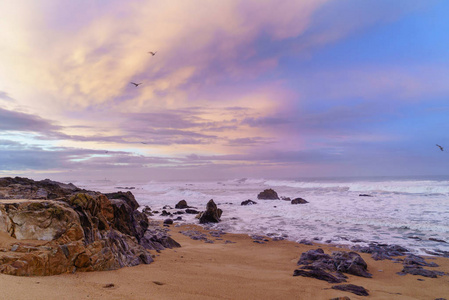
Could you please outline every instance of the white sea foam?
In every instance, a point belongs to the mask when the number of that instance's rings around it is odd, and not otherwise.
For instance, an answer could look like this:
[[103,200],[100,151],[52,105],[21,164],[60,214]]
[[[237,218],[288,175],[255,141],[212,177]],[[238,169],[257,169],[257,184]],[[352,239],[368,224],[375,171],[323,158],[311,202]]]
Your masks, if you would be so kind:
[[[183,199],[187,201],[188,205],[203,209],[208,200],[213,199],[223,210],[222,222],[215,226],[230,232],[253,234],[287,235],[290,240],[298,241],[302,239],[325,241],[343,244],[355,244],[354,240],[373,241],[401,245],[419,253],[426,249],[438,249],[449,252],[449,244],[434,240],[443,240],[449,243],[449,182],[428,180],[382,181],[298,181],[251,179],[237,179],[228,181],[212,182],[150,182],[143,184],[125,184],[118,182],[83,182],[80,186],[104,192],[117,191],[116,187],[133,186],[132,191],[139,203],[160,211],[165,204],[174,207],[177,202]],[[310,202],[304,205],[292,205],[289,201],[277,200],[257,200],[257,194],[266,188],[272,188],[281,196],[293,198],[300,197]],[[193,215],[184,214],[182,223],[198,223]],[[248,199],[256,200],[258,205],[240,206],[241,202]],[[371,196],[358,196],[364,193]],[[161,219],[165,217],[154,216]]]

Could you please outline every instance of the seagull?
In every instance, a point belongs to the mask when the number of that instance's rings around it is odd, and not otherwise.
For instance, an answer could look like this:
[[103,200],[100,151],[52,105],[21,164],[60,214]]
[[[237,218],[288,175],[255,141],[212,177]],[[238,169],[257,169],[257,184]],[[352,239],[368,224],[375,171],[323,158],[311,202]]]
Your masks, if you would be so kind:
[[440,148],[441,151],[444,151],[443,147],[437,144],[435,145]]
[[129,82],[134,85],[136,86],[134,87],[137,87],[143,83],[139,83]]
[[153,57],[157,52],[158,51],[155,52],[149,51],[151,52],[147,52],[150,53]]

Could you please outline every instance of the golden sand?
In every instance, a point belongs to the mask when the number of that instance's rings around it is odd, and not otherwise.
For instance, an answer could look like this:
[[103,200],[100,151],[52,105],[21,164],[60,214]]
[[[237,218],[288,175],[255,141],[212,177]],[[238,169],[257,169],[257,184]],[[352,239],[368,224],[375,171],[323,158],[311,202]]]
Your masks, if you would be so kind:
[[[410,275],[400,276],[395,273],[402,271],[402,264],[386,261],[374,261],[369,255],[361,254],[368,265],[368,271],[373,274],[373,278],[363,278],[350,275],[347,283],[364,286],[371,295],[367,297],[330,289],[333,284],[315,279],[291,276],[297,267],[297,262],[302,252],[320,247],[327,253],[343,249],[321,244],[309,246],[287,241],[270,241],[264,244],[256,244],[248,235],[225,234],[218,240],[211,244],[193,240],[179,233],[180,230],[202,230],[193,224],[180,227],[171,227],[172,237],[181,244],[181,248],[164,250],[159,253],[152,251],[156,261],[149,265],[144,265],[112,271],[68,274],[46,277],[20,277],[0,275],[0,299],[327,299],[346,296],[352,299],[433,299],[441,297],[449,298],[449,276],[443,276],[436,279]],[[441,267],[430,269],[449,272],[449,259],[435,257],[434,261]],[[225,239],[236,243],[224,244]]]

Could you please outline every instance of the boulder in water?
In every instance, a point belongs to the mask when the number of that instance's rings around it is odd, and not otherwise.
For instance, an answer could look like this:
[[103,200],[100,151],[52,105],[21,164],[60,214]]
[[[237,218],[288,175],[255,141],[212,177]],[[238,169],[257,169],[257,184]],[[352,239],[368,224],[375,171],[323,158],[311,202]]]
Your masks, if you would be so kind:
[[277,193],[272,189],[267,189],[258,194],[257,198],[263,200],[279,200],[279,197]]

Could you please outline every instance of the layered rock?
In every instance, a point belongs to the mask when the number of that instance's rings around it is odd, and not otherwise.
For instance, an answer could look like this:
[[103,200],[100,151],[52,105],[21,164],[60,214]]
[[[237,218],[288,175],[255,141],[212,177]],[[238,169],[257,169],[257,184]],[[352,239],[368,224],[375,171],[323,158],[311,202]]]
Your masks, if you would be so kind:
[[131,192],[107,194],[83,190],[71,184],[64,184],[48,180],[38,181],[17,177],[15,178],[0,178],[0,215],[0,234],[8,240],[0,251],[0,273],[29,276],[34,275],[51,275],[77,271],[90,271],[109,270],[153,262],[149,249],[157,250],[180,246],[164,232],[149,226],[147,217],[138,211],[138,204]]
[[318,279],[327,281],[331,283],[336,283],[345,282],[348,277],[342,273],[344,273],[362,277],[371,278],[372,276],[367,270],[367,265],[360,255],[354,252],[350,252],[336,251],[331,254],[333,255],[325,254],[323,250],[321,248],[314,250],[310,250],[302,254],[297,264],[303,266],[294,271],[294,276],[299,276],[312,277]]

